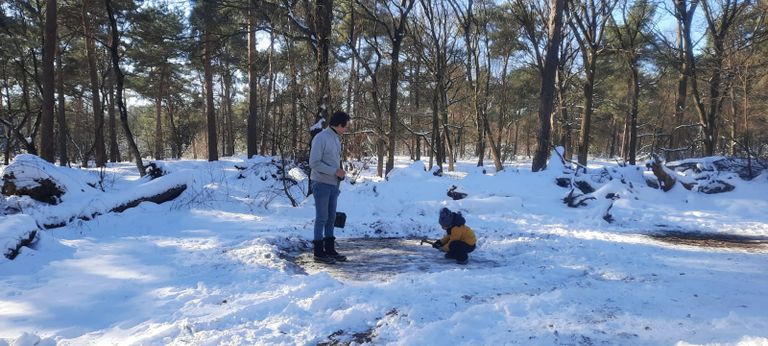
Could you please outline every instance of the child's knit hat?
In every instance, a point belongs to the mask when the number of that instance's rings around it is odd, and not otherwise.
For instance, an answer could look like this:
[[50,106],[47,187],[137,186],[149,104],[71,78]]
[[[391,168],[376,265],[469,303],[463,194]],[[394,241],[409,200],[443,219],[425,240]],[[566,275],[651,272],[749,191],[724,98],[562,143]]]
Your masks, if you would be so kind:
[[443,208],[440,210],[439,219],[439,224],[440,224],[442,228],[446,229],[452,226],[453,224],[453,213],[447,208]]

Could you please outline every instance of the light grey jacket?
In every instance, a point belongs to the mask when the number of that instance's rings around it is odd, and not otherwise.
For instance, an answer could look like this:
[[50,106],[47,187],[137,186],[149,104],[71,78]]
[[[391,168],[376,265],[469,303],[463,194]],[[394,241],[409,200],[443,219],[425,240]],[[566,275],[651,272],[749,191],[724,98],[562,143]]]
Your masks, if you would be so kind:
[[311,151],[310,152],[309,163],[311,170],[311,180],[332,185],[338,185],[339,181],[334,173],[341,167],[341,138],[332,128],[328,127],[317,134],[312,141]]

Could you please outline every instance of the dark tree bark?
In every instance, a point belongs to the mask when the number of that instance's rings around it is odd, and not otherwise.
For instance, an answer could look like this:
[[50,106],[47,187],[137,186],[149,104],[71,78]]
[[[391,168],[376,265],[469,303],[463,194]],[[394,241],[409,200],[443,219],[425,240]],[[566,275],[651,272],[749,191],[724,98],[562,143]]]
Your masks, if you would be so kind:
[[567,87],[565,79],[565,67],[562,62],[562,55],[561,57],[561,61],[558,68],[557,77],[557,97],[559,110],[562,120],[562,129],[560,143],[564,149],[563,157],[569,160],[572,158],[573,149],[572,142],[572,125],[567,105]]
[[392,44],[390,74],[389,97],[389,103],[388,107],[390,130],[388,138],[388,154],[386,166],[387,175],[394,167],[394,160],[395,146],[399,132],[399,119],[397,111],[398,96],[399,96],[398,88],[400,80],[400,53],[405,33],[408,15],[415,4],[415,0],[401,0],[397,6],[400,11],[400,16],[395,20],[394,15],[392,26],[388,28],[390,40]]
[[21,71],[22,97],[25,113],[22,123],[26,125],[26,132],[32,140],[28,141],[24,138],[24,143],[28,143],[28,148],[35,148],[34,152],[29,152],[38,155],[38,150],[35,144],[32,125],[32,109],[30,99],[30,92],[28,82],[28,76],[26,63],[22,59],[17,62]]
[[249,89],[249,98],[246,143],[247,141],[247,154],[248,158],[258,154],[259,132],[258,99],[257,92],[258,88],[256,38],[256,24],[257,26],[256,16],[258,8],[258,2],[255,0],[250,0],[249,4],[248,21],[249,25],[248,40],[248,67]]
[[216,118],[214,105],[213,76],[212,58],[214,47],[213,37],[212,33],[214,24],[213,25],[212,11],[214,11],[212,4],[206,2],[204,6],[206,7],[204,19],[203,38],[204,49],[203,56],[204,77],[207,129],[208,151],[208,161],[218,161]]
[[164,95],[166,72],[166,65],[163,65],[160,69],[160,74],[156,92],[155,95],[155,121],[154,146],[153,155],[156,160],[163,159],[164,155],[163,127],[162,124],[162,103]]
[[630,111],[629,115],[630,119],[629,126],[629,137],[628,158],[629,164],[636,165],[637,143],[638,140],[637,131],[638,107],[640,90],[639,89],[639,73],[637,65],[637,61],[633,59],[631,63],[630,80],[629,86],[630,86],[629,94],[630,100]]
[[109,138],[109,158],[110,162],[117,162],[121,161],[119,147],[117,140],[116,115],[115,95],[114,80],[115,79],[113,70],[108,75],[108,84],[107,88],[108,98],[108,116]]
[[618,0],[585,0],[583,4],[573,3],[567,9],[571,18],[569,24],[573,30],[574,36],[580,48],[585,72],[585,79],[582,89],[584,98],[578,148],[578,162],[582,165],[586,165],[589,150],[594,98],[594,90],[597,59],[602,50],[603,38],[605,27],[614,7]]
[[316,82],[317,92],[317,108],[316,121],[323,119],[328,121],[330,113],[329,109],[330,105],[330,92],[329,73],[330,69],[329,60],[331,44],[330,40],[333,15],[333,0],[315,0],[315,14],[314,19],[315,33],[317,40],[317,78]]
[[51,162],[55,161],[54,115],[55,102],[54,87],[54,60],[57,43],[57,21],[56,0],[46,0],[46,10],[45,29],[43,46],[42,73],[43,102],[42,109],[40,140],[40,155],[42,159]]
[[96,54],[95,31],[89,14],[86,7],[91,5],[86,0],[82,6],[82,20],[86,44],[86,50],[91,91],[94,122],[94,151],[96,167],[104,167],[106,163],[106,154],[104,136],[104,120],[98,75],[98,69],[96,59]]
[[66,121],[65,110],[64,79],[62,57],[62,51],[61,47],[57,51],[56,57],[57,63],[57,109],[56,117],[58,125],[58,130],[57,143],[59,160],[60,166],[67,166],[69,162],[67,146],[67,139],[69,135],[69,132]]
[[296,61],[292,58],[293,46],[290,42],[288,45],[287,52],[289,59],[289,69],[290,73],[289,88],[288,92],[291,96],[291,133],[293,134],[291,137],[291,147],[298,151],[302,151],[298,146],[299,130],[300,126],[298,106],[299,99],[302,94],[297,80],[298,78],[298,70]]
[[552,0],[550,3],[550,13],[548,33],[549,41],[545,55],[544,68],[542,72],[542,82],[540,90],[539,107],[538,113],[540,126],[540,131],[534,157],[532,163],[532,171],[536,172],[545,169],[549,151],[551,123],[555,94],[555,81],[558,67],[560,44],[562,33],[562,27],[563,23],[562,16],[565,5],[565,0]]
[[110,47],[112,65],[116,80],[116,100],[120,114],[120,118],[124,132],[133,156],[134,156],[137,169],[142,177],[146,174],[145,168],[142,161],[141,155],[136,144],[128,123],[128,118],[127,109],[123,100],[124,76],[119,65],[120,60],[118,47],[119,43],[119,35],[116,18],[112,6],[111,0],[105,0],[105,5],[107,10],[110,26],[112,44]]
[[175,106],[172,98],[167,99],[167,107],[168,121],[171,133],[171,145],[172,157],[177,159],[181,158],[182,152],[182,142],[177,128],[175,122]]
[[[696,5],[694,2],[690,9],[686,8],[684,1],[676,1],[676,15],[678,22],[678,50],[679,72],[677,82],[677,91],[675,97],[675,104],[674,117],[675,121],[674,126],[681,126],[683,122],[686,107],[688,88],[688,77],[690,74],[690,66],[686,57],[686,53],[688,50],[686,46],[689,42],[685,37],[690,37],[691,23]],[[684,137],[673,130],[670,138],[670,146],[672,150],[668,155],[667,160],[675,160],[684,158],[683,152],[678,150],[682,145]]]
[[229,62],[225,62],[224,70],[222,74],[223,100],[222,100],[224,124],[224,141],[223,149],[224,156],[230,156],[234,155],[235,140],[233,119],[232,100],[233,97],[232,92],[232,88],[233,78]]

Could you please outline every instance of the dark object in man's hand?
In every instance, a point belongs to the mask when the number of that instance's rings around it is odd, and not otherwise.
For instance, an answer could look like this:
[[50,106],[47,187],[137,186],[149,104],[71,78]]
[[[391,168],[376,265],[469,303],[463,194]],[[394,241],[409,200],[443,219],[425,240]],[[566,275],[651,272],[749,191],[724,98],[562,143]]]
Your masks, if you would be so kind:
[[442,242],[440,240],[436,240],[438,241],[435,241],[432,245],[433,248],[438,249],[441,247],[442,247]]

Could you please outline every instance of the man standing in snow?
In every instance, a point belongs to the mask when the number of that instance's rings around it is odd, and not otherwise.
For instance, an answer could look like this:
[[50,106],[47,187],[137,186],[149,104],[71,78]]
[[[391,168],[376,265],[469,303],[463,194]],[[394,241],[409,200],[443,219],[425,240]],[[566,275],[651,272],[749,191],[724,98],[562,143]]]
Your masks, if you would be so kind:
[[350,118],[346,112],[338,111],[332,115],[328,127],[316,135],[312,141],[309,160],[311,171],[311,181],[313,194],[315,201],[316,216],[314,226],[314,236],[313,243],[315,260],[324,263],[334,263],[338,261],[346,261],[346,257],[339,254],[335,249],[334,225],[340,182],[345,178],[346,173],[341,167],[341,136],[346,132]]

